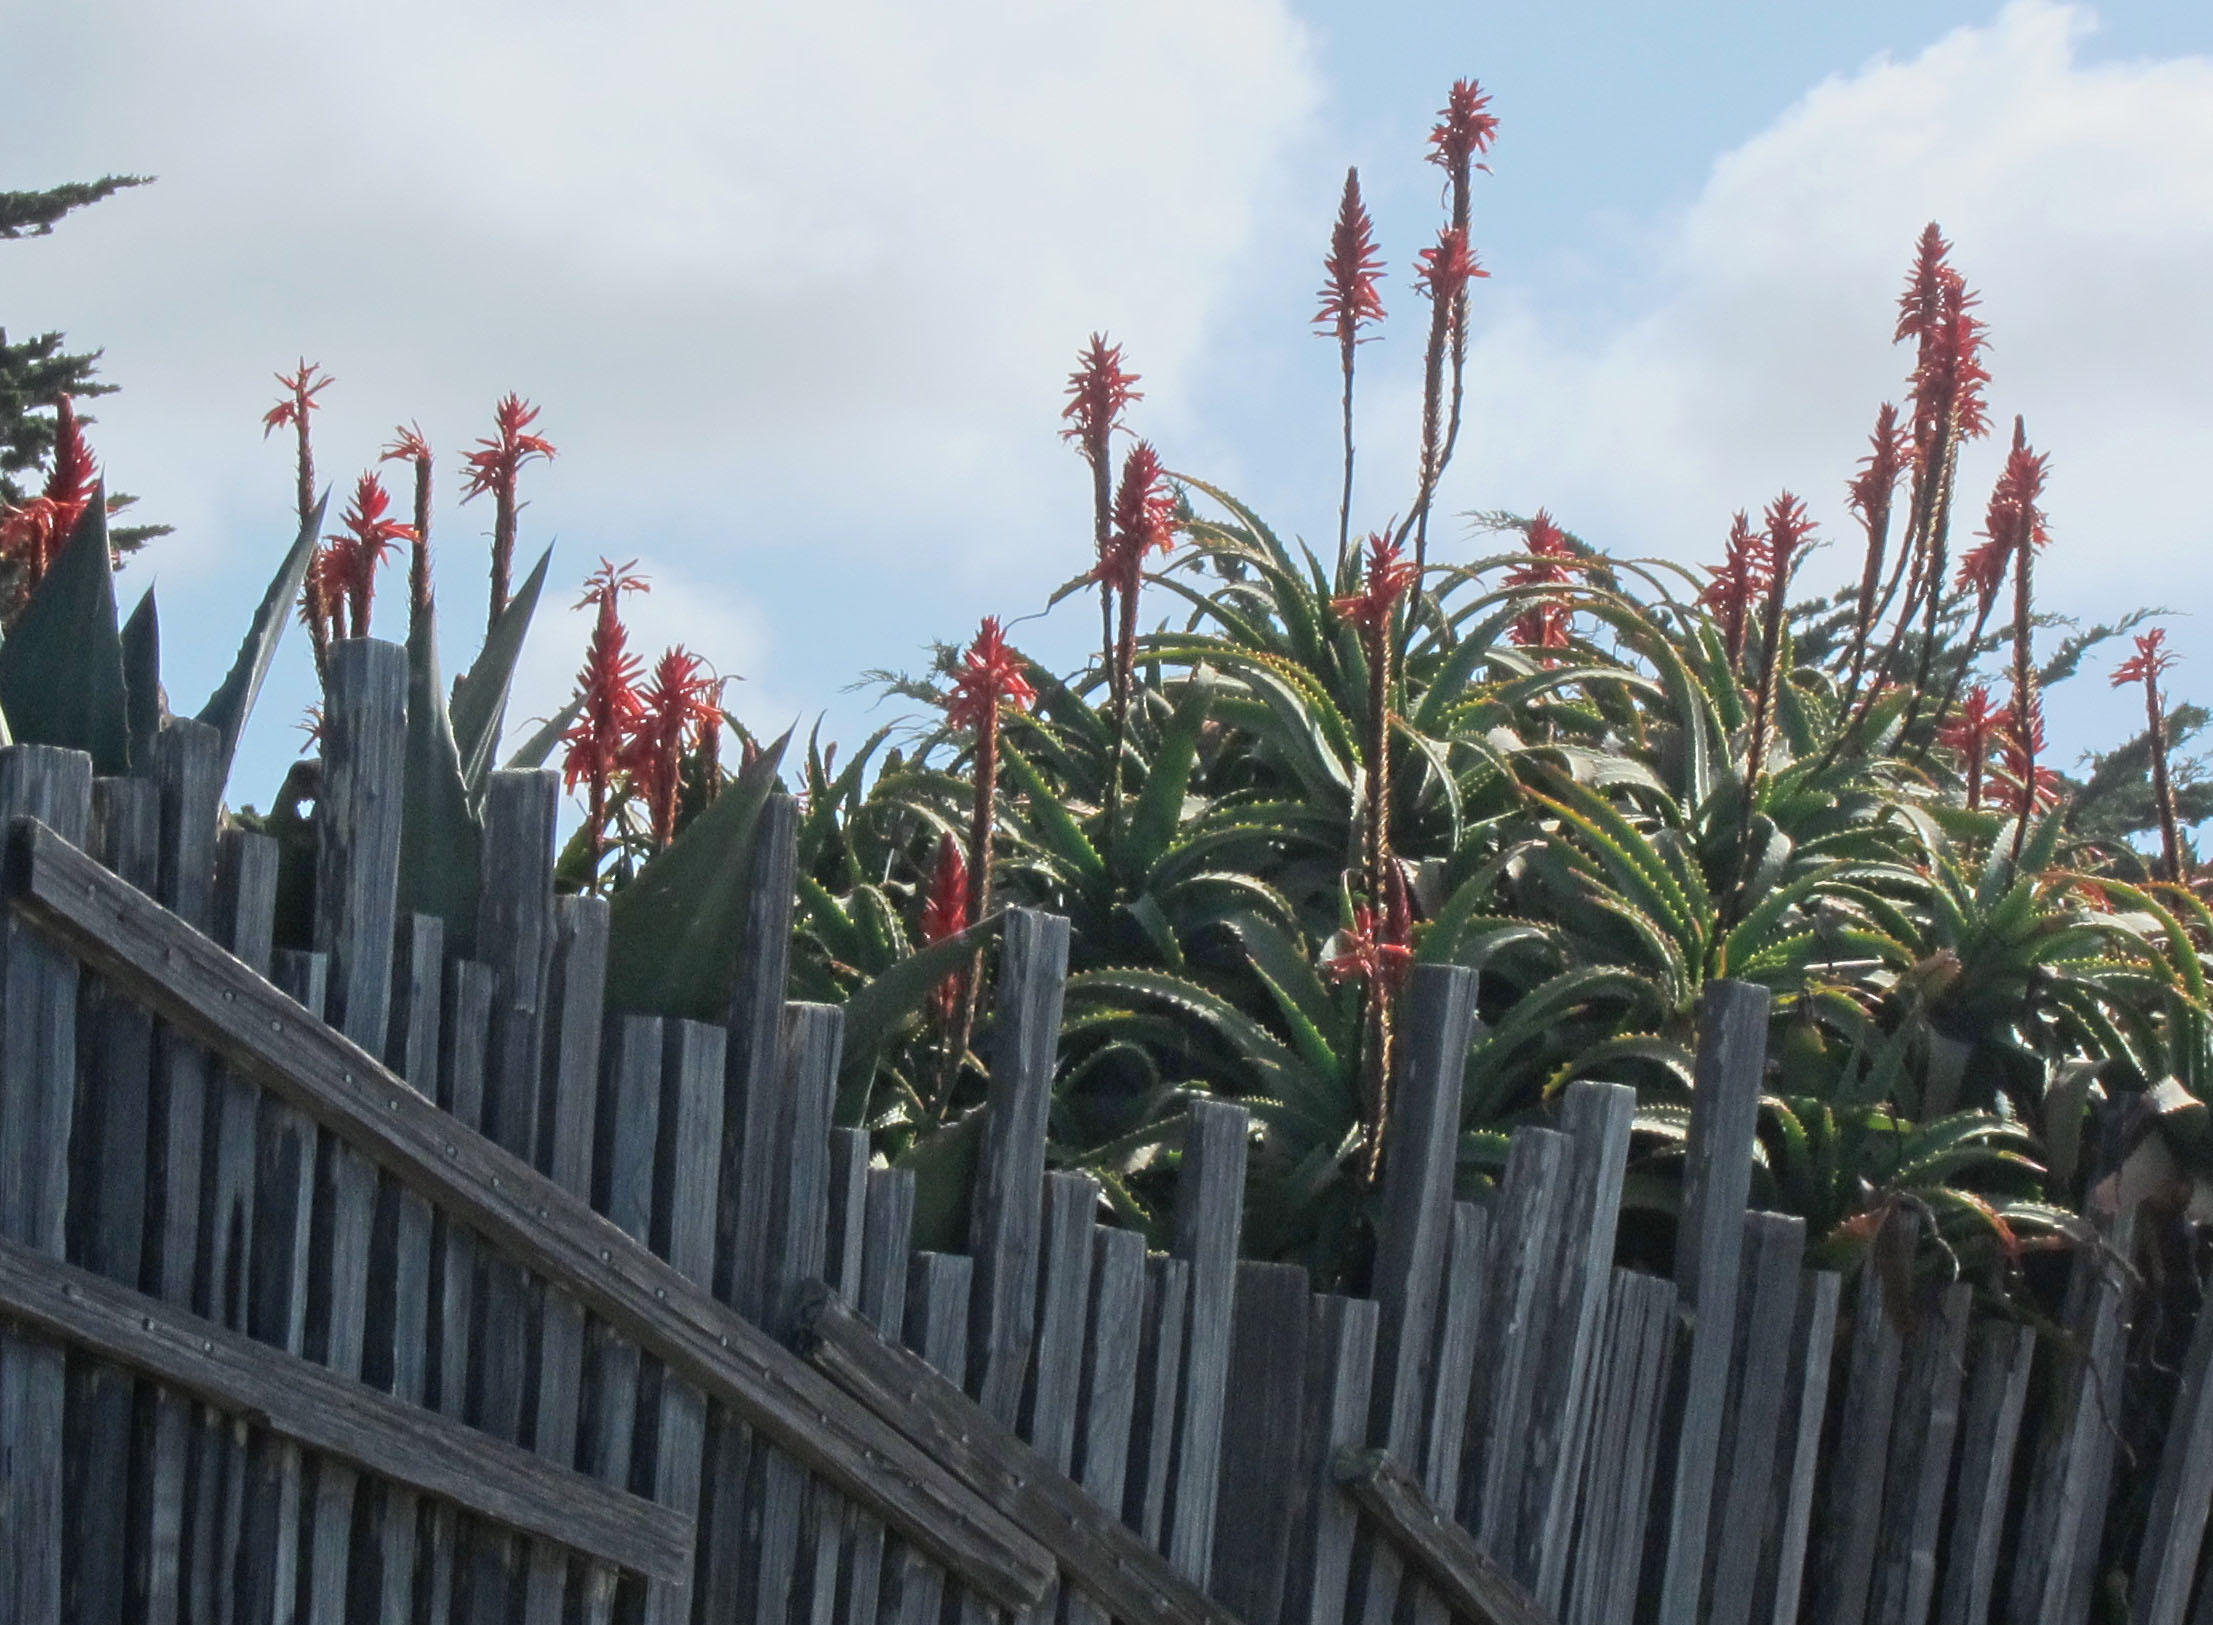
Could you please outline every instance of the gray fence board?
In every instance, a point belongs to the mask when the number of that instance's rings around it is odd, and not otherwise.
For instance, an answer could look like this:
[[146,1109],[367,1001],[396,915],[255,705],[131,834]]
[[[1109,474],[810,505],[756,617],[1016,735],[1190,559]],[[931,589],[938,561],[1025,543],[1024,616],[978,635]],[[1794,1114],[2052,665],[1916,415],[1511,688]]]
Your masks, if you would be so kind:
[[1792,1336],[1791,1356],[1784,1381],[1786,1409],[1778,1442],[1775,1481],[1781,1493],[1772,1513],[1773,1533],[1762,1553],[1757,1616],[1776,1625],[1797,1625],[1815,1497],[1820,1444],[1828,1409],[1830,1378],[1841,1295],[1841,1276],[1831,1271],[1803,1272]]
[[1677,1343],[1677,1293],[1671,1282],[1617,1268],[1613,1275],[1593,1413],[1593,1437],[1581,1493],[1582,1513],[1565,1612],[1564,1625],[1627,1625],[1635,1616],[1639,1572],[1657,1459],[1658,1433],[1664,1409],[1668,1376]]
[[1227,1396],[1214,1554],[1213,1596],[1240,1621],[1274,1621],[1280,1614],[1284,1595],[1293,1510],[1287,1487],[1297,1481],[1311,1301],[1307,1272],[1299,1266],[1248,1261],[1238,1264],[1232,1336],[1232,1365],[1237,1375]]
[[1776,1504],[1778,1442],[1785,1416],[1788,1368],[1797,1324],[1805,1240],[1804,1221],[1793,1216],[1756,1212],[1745,1215],[1738,1301],[1740,1307],[1724,1438],[1718,1455],[1704,1617],[1708,1625],[1748,1625],[1756,1607],[1761,1556]]
[[1340,1452],[1360,1447],[1366,1440],[1378,1314],[1377,1305],[1370,1300],[1323,1294],[1312,1299],[1305,1401],[1300,1427],[1301,1447],[1296,1516],[1290,1540],[1284,1625],[1338,1625],[1344,1619],[1358,1517],[1349,1499],[1336,1492],[1333,1465]]

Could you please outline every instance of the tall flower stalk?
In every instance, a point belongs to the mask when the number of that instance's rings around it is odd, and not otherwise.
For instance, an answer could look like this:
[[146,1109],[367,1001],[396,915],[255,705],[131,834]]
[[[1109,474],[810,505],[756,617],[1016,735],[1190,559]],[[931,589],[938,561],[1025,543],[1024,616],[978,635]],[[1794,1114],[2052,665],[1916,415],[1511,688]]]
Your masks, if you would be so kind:
[[379,569],[401,542],[413,540],[414,527],[387,515],[391,499],[374,472],[363,472],[341,521],[343,529],[326,537],[311,563],[306,607],[310,628],[319,654],[326,652],[329,642],[340,637],[363,638],[369,636],[375,579]]
[[1110,696],[1119,696],[1121,680],[1116,659],[1115,584],[1107,569],[1114,533],[1114,477],[1111,442],[1129,403],[1142,399],[1137,376],[1123,365],[1121,346],[1109,345],[1103,334],[1094,333],[1067,385],[1068,401],[1061,414],[1068,426],[1061,431],[1087,461],[1092,477],[1096,571],[1101,601],[1101,662],[1110,684]]
[[409,623],[411,639],[432,614],[433,597],[430,550],[433,451],[418,427],[412,424],[394,429],[394,439],[382,450],[380,461],[404,461],[412,467],[412,492],[411,549],[409,581]]
[[719,701],[721,682],[708,672],[703,661],[679,645],[664,651],[639,695],[636,725],[623,758],[631,786],[645,804],[653,851],[665,849],[675,837],[686,757],[704,749],[723,719]]
[[[952,685],[943,700],[949,724],[973,733],[973,795],[966,861],[968,921],[982,920],[990,905],[1000,729],[1004,710],[1026,711],[1035,703],[1036,691],[1027,678],[1027,662],[1006,644],[998,617],[985,617],[976,638],[954,668]],[[950,1100],[951,1088],[966,1048],[981,980],[982,956],[980,948],[969,968],[964,985],[957,1042],[950,1043],[932,1111],[941,1116]]]
[[1339,345],[1342,379],[1343,474],[1335,580],[1346,568],[1349,545],[1349,515],[1354,473],[1353,404],[1355,357],[1361,326],[1380,322],[1385,315],[1378,284],[1384,263],[1375,243],[1372,223],[1361,196],[1357,169],[1349,167],[1325,265],[1325,281],[1317,296],[1321,303],[1314,324]]
[[594,628],[577,682],[581,708],[565,736],[564,783],[572,792],[581,782],[586,788],[587,887],[597,887],[610,809],[610,791],[616,774],[622,770],[644,712],[638,688],[640,661],[628,648],[628,634],[619,612],[619,598],[627,592],[648,590],[646,583],[634,574],[634,561],[618,566],[603,558],[576,607],[596,609]]
[[2177,657],[2165,647],[2165,630],[2157,628],[2133,638],[2137,653],[2115,670],[2110,681],[2115,688],[2138,682],[2144,689],[2155,808],[2161,832],[2162,850],[2161,879],[2179,883],[2183,877],[2183,857],[2176,804],[2169,773],[2165,710],[2159,684],[2160,677],[2173,666]]
[[1855,609],[1844,701],[1847,709],[1858,696],[1870,639],[1881,612],[1877,603],[1885,568],[1892,513],[1899,479],[1911,460],[1907,431],[1898,423],[1896,406],[1886,401],[1879,408],[1870,440],[1870,452],[1847,487],[1849,505],[1862,524],[1865,538],[1862,573]]
[[1111,530],[1096,573],[1103,588],[1112,594],[1120,612],[1108,658],[1112,723],[1111,752],[1108,767],[1106,820],[1110,838],[1118,820],[1131,699],[1134,688],[1139,607],[1145,561],[1152,552],[1172,549],[1177,520],[1176,503],[1158,454],[1148,442],[1138,441],[1127,454],[1113,504]]
[[1766,598],[1772,573],[1772,558],[1765,535],[1751,526],[1747,513],[1740,509],[1733,517],[1722,565],[1706,567],[1714,579],[1704,590],[1700,600],[1717,618],[1730,666],[1741,672],[1748,639],[1756,611]]
[[[1364,905],[1355,922],[1354,933],[1366,930],[1365,949],[1375,951],[1390,941],[1387,930],[1394,918],[1403,923],[1407,912],[1403,881],[1392,848],[1390,825],[1390,723],[1396,649],[1394,619],[1398,604],[1418,583],[1417,565],[1404,558],[1400,542],[1380,532],[1367,537],[1364,575],[1359,591],[1333,601],[1333,607],[1358,632],[1367,665],[1367,702],[1362,739],[1364,804],[1362,824]],[[1366,1176],[1372,1180],[1378,1166],[1388,1111],[1393,1039],[1392,1007],[1393,982],[1379,973],[1367,976],[1364,1010],[1363,1064],[1368,1132]],[[1405,931],[1394,940],[1403,948]]]
[[319,395],[337,380],[322,371],[319,363],[311,363],[301,358],[292,374],[277,373],[275,377],[287,394],[263,416],[265,439],[279,428],[292,428],[295,438],[296,509],[299,525],[306,527],[315,505],[315,475],[310,420],[312,412],[320,408]]
[[1982,807],[1985,775],[1993,745],[2000,743],[2010,721],[2006,709],[1994,706],[1987,686],[1978,683],[1968,692],[1938,730],[1937,742],[1959,755],[1965,787],[1966,805],[1971,812]]
[[[1454,330],[1458,325],[1468,281],[1489,275],[1478,264],[1463,227],[1449,225],[1440,232],[1437,244],[1418,253],[1417,286],[1431,301],[1431,329],[1425,356],[1420,474],[1416,504],[1408,520],[1415,539],[1414,568],[1418,582],[1426,570],[1426,535],[1429,511],[1452,449],[1446,418],[1446,369]],[[1452,389],[1458,391],[1458,369],[1455,363]]]
[[1767,567],[1767,588],[1762,627],[1758,691],[1749,739],[1745,779],[1746,828],[1748,833],[1754,793],[1763,768],[1780,691],[1788,611],[1787,596],[1794,569],[1814,528],[1801,501],[1785,490],[1766,509],[1764,538]]
[[544,436],[529,432],[541,411],[511,392],[495,406],[495,433],[463,456],[468,468],[463,495],[464,502],[488,492],[492,495],[495,509],[487,626],[497,621],[509,602],[518,513],[517,486],[520,469],[533,459],[553,460],[557,450]]
[[[1456,81],[1431,133],[1429,160],[1446,170],[1450,229],[1457,231],[1463,244],[1470,242],[1472,173],[1481,154],[1487,153],[1495,140],[1500,120],[1488,111],[1490,98],[1472,78]],[[1450,338],[1450,397],[1439,461],[1439,472],[1454,452],[1462,418],[1468,322],[1468,288],[1464,277],[1451,302]],[[1417,524],[1417,562],[1426,565],[1426,501]]]

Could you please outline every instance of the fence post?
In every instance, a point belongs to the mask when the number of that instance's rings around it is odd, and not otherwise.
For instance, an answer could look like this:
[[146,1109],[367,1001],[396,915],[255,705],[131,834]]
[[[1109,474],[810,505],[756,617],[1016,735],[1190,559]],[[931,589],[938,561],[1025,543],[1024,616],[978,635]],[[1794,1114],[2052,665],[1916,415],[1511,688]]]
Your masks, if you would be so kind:
[[1755,1211],[1745,1216],[1739,1299],[1741,1309],[1732,1366],[1727,1435],[1717,1462],[1713,1538],[1709,1543],[1706,1625],[1749,1625],[1755,1605],[1761,1555],[1778,1505],[1776,1474],[1778,1441],[1785,1415],[1786,1378],[1797,1321],[1805,1238],[1802,1218]]
[[1311,1298],[1306,1270],[1295,1265],[1245,1261],[1237,1266],[1231,1351],[1237,1378],[1227,1397],[1214,1550],[1214,1596],[1242,1620],[1274,1621],[1281,1609],[1292,1520],[1291,1486],[1296,1480]]
[[[0,1235],[53,1257],[62,1256],[67,1198],[67,1150],[76,1071],[78,967],[65,953],[39,940],[9,913],[0,912]],[[0,1617],[30,1625],[57,1625],[62,1616],[64,1350],[59,1346],[0,1322]],[[52,747],[20,745],[0,749],[0,819],[35,815],[73,844],[86,840],[91,790],[91,758]]]
[[2213,1308],[2201,1300],[2164,1442],[2131,1593],[2131,1625],[2182,1625],[2213,1496]]
[[1190,1264],[1191,1292],[1185,1328],[1181,1402],[1167,1516],[1167,1555],[1176,1568],[1204,1590],[1210,1579],[1223,1420],[1248,1143],[1248,1113],[1241,1107],[1204,1099],[1189,1106],[1174,1220],[1175,1253]]
[[1770,996],[1765,988],[1729,979],[1709,983],[1701,1001],[1692,1107],[1675,1260],[1676,1287],[1692,1321],[1687,1360],[1678,1363],[1672,1412],[1678,1421],[1664,1522],[1664,1544],[1658,1547],[1657,1619],[1660,1625],[1698,1625],[1715,1470],[1734,1339],[1739,1260],[1764,1066]]

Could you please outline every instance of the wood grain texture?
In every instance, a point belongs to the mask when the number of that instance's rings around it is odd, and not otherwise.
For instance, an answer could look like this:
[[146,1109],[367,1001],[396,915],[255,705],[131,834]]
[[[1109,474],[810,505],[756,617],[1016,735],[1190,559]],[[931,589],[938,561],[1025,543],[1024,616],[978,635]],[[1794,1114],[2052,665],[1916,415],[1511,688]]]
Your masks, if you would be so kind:
[[1955,1281],[1925,1295],[1900,1387],[1883,1517],[1869,1611],[1877,1625],[1926,1625],[1935,1596],[1939,1530],[1952,1473],[1972,1290],[1967,1282]]
[[1937,1615],[1940,1625],[1980,1625],[1989,1620],[1997,1570],[2008,1517],[2014,1464],[2036,1347],[2036,1331],[2030,1326],[1990,1323],[1978,1328],[1963,1420],[1959,1472],[1945,1550],[1944,1571]]
[[[1445,1269],[1445,1290],[1435,1336],[1431,1389],[1425,1409],[1419,1456],[1419,1482],[1429,1499],[1439,1507],[1456,1507],[1461,1490],[1468,1417],[1492,1263],[1491,1212],[1473,1203],[1456,1203]],[[1446,1600],[1429,1585],[1416,1581],[1411,1601],[1415,1625],[1443,1625],[1448,1615]]]
[[1069,937],[1068,921],[1032,910],[1012,909],[1006,912],[993,1005],[994,1035],[986,1106],[970,1209],[970,1252],[975,1261],[969,1344],[969,1386],[988,1414],[1006,1428],[1016,1424],[1028,1369],[1036,1308],[1047,1107],[1058,1040]]
[[[943,1376],[948,1386],[956,1386],[960,1375],[968,1369],[967,1349],[973,1264],[967,1257],[925,1251],[914,1253],[909,1264],[904,1347]],[[895,1543],[885,1562],[879,1617],[895,1625],[937,1625],[945,1606],[945,1576],[904,1540]]]
[[1019,1437],[1000,1426],[971,1398],[920,1356],[887,1340],[846,1302],[824,1287],[809,1294],[800,1313],[797,1340],[805,1358],[856,1402],[900,1427],[932,1460],[944,1464],[1013,1524],[1039,1533],[1063,1573],[1131,1625],[1234,1625],[1234,1616],[1207,1597]]
[[1307,1272],[1297,1265],[1244,1261],[1237,1266],[1231,1365],[1236,1375],[1227,1395],[1211,1591],[1216,1601],[1240,1620],[1274,1621],[1280,1614],[1286,1582],[1293,1509],[1289,1486],[1297,1483],[1311,1303]]
[[1770,995],[1765,988],[1740,981],[1710,981],[1701,998],[1691,1120],[1684,1161],[1682,1211],[1675,1251],[1676,1286],[1692,1319],[1688,1357],[1678,1368],[1672,1460],[1663,1473],[1665,1542],[1657,1553],[1657,1625],[1698,1625],[1715,1471],[1735,1328],[1742,1218],[1747,1205],[1759,1097],[1763,1086]]
[[1607,1326],[1601,1349],[1599,1385],[1594,1396],[1593,1435],[1582,1491],[1582,1513],[1564,1617],[1566,1625],[1628,1625],[1634,1617],[1653,1481],[1658,1468],[1658,1433],[1663,1421],[1668,1373],[1678,1340],[1677,1295],[1671,1282],[1617,1267],[1610,1285]]
[[1190,1265],[1183,1259],[1152,1255],[1147,1257],[1145,1301],[1137,1392],[1133,1412],[1129,1468],[1124,1490],[1124,1521],[1155,1549],[1163,1549],[1170,1471],[1180,1398],[1184,1336],[1191,1286]]
[[1880,1269],[1864,1268],[1858,1285],[1840,1430],[1824,1474],[1823,1535],[1818,1558],[1820,1582],[1810,1594],[1820,1625],[1862,1625],[1872,1580],[1897,1387],[1902,1364],[1903,1336],[1886,1306]]
[[1312,1300],[1299,1472],[1292,1486],[1297,1511],[1288,1552],[1284,1625],[1339,1625],[1345,1614],[1357,1525],[1357,1508],[1336,1487],[1333,1465],[1341,1451],[1359,1449],[1366,1440],[1378,1314],[1373,1300],[1319,1294]]
[[1830,1380],[1841,1294],[1841,1277],[1833,1271],[1807,1271],[1802,1274],[1784,1389],[1786,1409],[1778,1442],[1775,1478],[1779,1496],[1773,1536],[1762,1552],[1756,1617],[1773,1625],[1797,1625],[1815,1497],[1821,1440],[1829,1406]]
[[1428,1585],[1435,1587],[1453,1613],[1478,1625],[1551,1625],[1532,1597],[1484,1552],[1466,1530],[1428,1498],[1421,1486],[1383,1450],[1341,1455],[1335,1468],[1340,1485],[1357,1502],[1367,1523],[1400,1554]]
[[[891,1339],[904,1340],[908,1274],[915,1194],[915,1176],[911,1169],[870,1169],[867,1179],[859,1282],[854,1302],[881,1334]],[[838,1597],[839,1618],[850,1622],[875,1620],[887,1561],[886,1533],[882,1520],[865,1507],[849,1505],[848,1533],[841,1556]]]
[[834,1391],[770,1340],[526,1164],[456,1125],[407,1089],[372,1057],[318,1023],[304,1022],[270,986],[34,822],[17,821],[9,833],[10,908],[226,1056],[252,1079],[317,1117],[517,1261],[574,1295],[852,1495],[867,1500],[914,1541],[986,1594],[1015,1606],[1040,1596],[1051,1574],[1044,1552],[881,1422],[836,1401]]
[[[1091,1286],[1081,1349],[1081,1376],[1071,1473],[1098,1504],[1114,1512],[1124,1506],[1141,1354],[1139,1340],[1144,1318],[1146,1255],[1141,1233],[1096,1225],[1092,1230]],[[1066,1625],[1107,1625],[1106,1609],[1076,1589],[1063,1588],[1061,1616]]]
[[2131,1591],[2131,1625],[2182,1625],[2213,1496],[2213,1314],[2201,1300],[2164,1439]]
[[245,1414],[282,1437],[426,1493],[463,1501],[513,1528],[546,1535],[637,1572],[660,1576],[678,1574],[691,1553],[687,1519],[483,1437],[313,1364],[291,1360],[265,1345],[14,1243],[0,1240],[0,1312],[51,1337],[66,1339],[156,1376],[228,1412]]
[[1511,1570],[1530,1579],[1541,1607],[1557,1612],[1565,1589],[1565,1570],[1572,1543],[1576,1494],[1589,1435],[1597,1350],[1602,1336],[1636,1093],[1624,1085],[1577,1080],[1566,1090],[1558,1125],[1571,1141],[1570,1189],[1557,1273],[1551,1286],[1547,1340],[1556,1353],[1541,1366],[1532,1399],[1522,1507]]
[[1225,1393],[1229,1379],[1229,1345],[1248,1147],[1249,1117],[1244,1107],[1199,1099],[1189,1105],[1174,1219],[1174,1252],[1191,1266],[1191,1287],[1185,1330],[1178,1425],[1166,1516],[1168,1557],[1179,1572],[1203,1588],[1210,1574]]
[[1782,1499],[1776,1493],[1778,1444],[1786,1413],[1787,1374],[1797,1322],[1805,1241],[1805,1221],[1793,1216],[1755,1212],[1745,1215],[1738,1298],[1740,1308],[1723,1437],[1718,1455],[1704,1615],[1707,1625],[1749,1625],[1757,1605],[1761,1556]]
[[[52,944],[12,919],[0,922],[0,1237],[43,1256],[58,1259],[64,1250],[70,1125],[76,1067],[79,966]],[[0,1331],[0,1618],[45,1624],[61,1618],[62,1591],[65,1356],[60,1344],[11,1326]],[[0,815],[49,819],[61,838],[81,842],[87,838],[92,778],[90,757],[50,747],[18,745],[0,748]]]

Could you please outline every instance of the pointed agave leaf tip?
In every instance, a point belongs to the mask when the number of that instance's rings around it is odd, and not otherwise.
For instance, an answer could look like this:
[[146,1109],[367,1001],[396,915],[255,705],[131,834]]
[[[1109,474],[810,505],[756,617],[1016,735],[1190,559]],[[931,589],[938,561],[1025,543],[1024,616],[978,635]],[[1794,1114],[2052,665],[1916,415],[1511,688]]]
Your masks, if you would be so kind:
[[1386,314],[1380,297],[1380,279],[1385,263],[1375,243],[1372,221],[1361,197],[1357,169],[1348,169],[1329,251],[1324,261],[1325,281],[1317,296],[1320,302],[1314,325],[1343,344],[1356,342],[1359,328],[1381,321]]
[[983,618],[978,635],[954,669],[952,686],[943,699],[949,722],[955,727],[980,728],[1005,705],[1026,712],[1035,702],[1036,692],[1026,675],[1028,662],[1005,643],[1000,621],[996,616]]
[[1078,369],[1069,376],[1067,392],[1069,399],[1060,416],[1070,425],[1061,431],[1094,465],[1104,463],[1113,431],[1118,428],[1127,405],[1144,397],[1135,387],[1140,376],[1124,367],[1122,346],[1109,345],[1104,334],[1094,333],[1079,357]]

